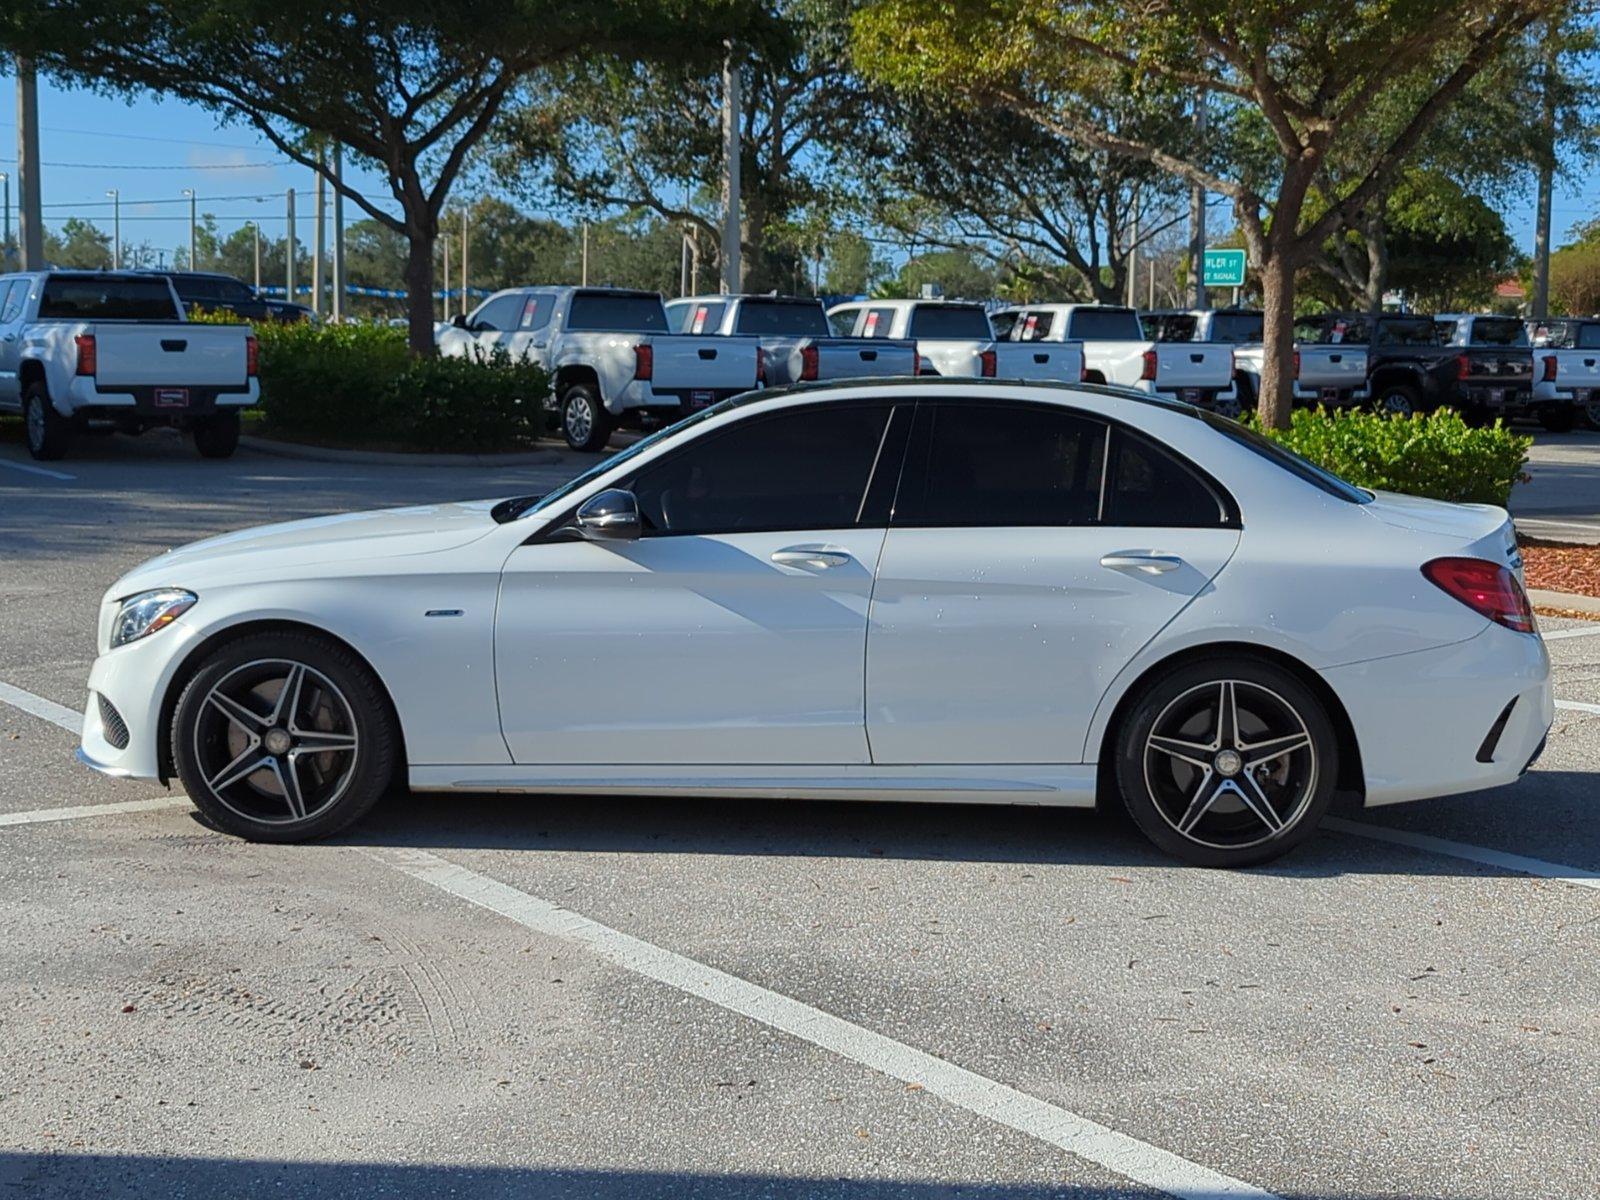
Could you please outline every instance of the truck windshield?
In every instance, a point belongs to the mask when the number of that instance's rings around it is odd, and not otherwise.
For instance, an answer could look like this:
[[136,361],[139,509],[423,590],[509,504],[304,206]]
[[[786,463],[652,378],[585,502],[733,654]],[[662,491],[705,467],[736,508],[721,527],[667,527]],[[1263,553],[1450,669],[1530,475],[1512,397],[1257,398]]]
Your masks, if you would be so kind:
[[1476,318],[1472,324],[1472,344],[1477,345],[1516,347],[1525,347],[1529,345],[1526,329],[1520,320],[1513,318]]
[[669,331],[663,302],[656,296],[578,292],[573,298],[566,325],[570,331],[656,332],[665,333]]
[[981,308],[949,305],[924,305],[914,309],[909,331],[910,337],[934,340],[992,340],[993,334],[987,317]]
[[810,336],[827,337],[830,333],[826,316],[820,302],[768,300],[747,300],[739,304],[736,333],[744,335]]
[[1137,315],[1130,309],[1110,309],[1080,308],[1072,311],[1067,337],[1076,340],[1125,341],[1145,341]]
[[46,281],[40,301],[38,317],[44,320],[151,320],[175,321],[181,320],[166,279],[133,279],[91,276],[51,276]]

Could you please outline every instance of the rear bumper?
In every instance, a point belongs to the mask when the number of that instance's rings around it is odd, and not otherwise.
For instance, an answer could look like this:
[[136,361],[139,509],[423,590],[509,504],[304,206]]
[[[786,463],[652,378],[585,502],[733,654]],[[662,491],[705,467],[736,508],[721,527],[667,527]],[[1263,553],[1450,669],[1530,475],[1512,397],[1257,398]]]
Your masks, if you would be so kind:
[[1321,673],[1340,699],[1354,727],[1365,777],[1365,803],[1376,806],[1479,790],[1514,783],[1536,756],[1554,719],[1549,660],[1542,638],[1490,625],[1474,638],[1443,647],[1330,669]]
[[753,390],[756,386],[753,378],[748,386],[727,388],[684,388],[678,389],[656,388],[649,380],[632,380],[606,400],[606,408],[614,417],[633,410],[660,410],[668,415],[677,414],[683,415],[738,394]]
[[137,386],[117,388],[109,384],[103,389],[93,376],[75,376],[69,385],[65,399],[56,401],[56,408],[67,416],[100,412],[108,416],[130,416],[154,422],[168,422],[190,417],[210,415],[218,410],[253,406],[259,401],[259,384],[254,378],[242,387],[180,387]]
[[1326,388],[1304,384],[1297,380],[1293,387],[1293,398],[1296,403],[1346,405],[1364,402],[1370,395],[1364,381],[1354,385]]
[[1539,399],[1528,384],[1501,386],[1474,383],[1462,385],[1460,389],[1461,404],[1487,409],[1493,412],[1513,414],[1531,411],[1553,402]]

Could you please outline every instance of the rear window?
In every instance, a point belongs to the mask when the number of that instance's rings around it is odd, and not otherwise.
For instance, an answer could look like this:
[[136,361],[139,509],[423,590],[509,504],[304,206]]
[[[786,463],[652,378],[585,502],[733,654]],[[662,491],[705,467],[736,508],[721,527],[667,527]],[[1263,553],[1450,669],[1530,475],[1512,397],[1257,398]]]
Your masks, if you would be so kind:
[[647,295],[638,296],[580,292],[574,295],[566,324],[567,329],[578,331],[669,332],[664,307],[659,297]]
[[1273,464],[1337,498],[1352,503],[1363,504],[1372,501],[1372,495],[1287,449],[1278,443],[1234,420],[1199,410],[1198,417],[1212,429],[1240,444]]
[[39,319],[76,320],[178,320],[179,315],[166,279],[141,279],[53,276],[46,280],[39,306]]
[[1472,344],[1479,345],[1517,347],[1525,347],[1529,345],[1526,329],[1520,320],[1512,318],[1479,318],[1472,322]]
[[820,303],[746,300],[739,305],[736,333],[746,335],[829,336],[829,326]]
[[1074,340],[1135,341],[1145,341],[1139,319],[1132,309],[1108,309],[1080,308],[1072,312],[1067,336]]
[[1144,338],[1160,342],[1189,342],[1194,340],[1198,320],[1192,314],[1144,314],[1141,319]]
[[911,337],[935,340],[946,339],[989,340],[994,336],[987,317],[981,308],[944,305],[927,305],[916,308],[913,312],[909,333]]
[[1211,341],[1236,345],[1263,342],[1264,321],[1261,313],[1219,313],[1213,316]]
[[1397,346],[1430,346],[1442,344],[1436,323],[1428,318],[1408,319],[1391,319],[1377,322],[1375,344],[1380,345]]

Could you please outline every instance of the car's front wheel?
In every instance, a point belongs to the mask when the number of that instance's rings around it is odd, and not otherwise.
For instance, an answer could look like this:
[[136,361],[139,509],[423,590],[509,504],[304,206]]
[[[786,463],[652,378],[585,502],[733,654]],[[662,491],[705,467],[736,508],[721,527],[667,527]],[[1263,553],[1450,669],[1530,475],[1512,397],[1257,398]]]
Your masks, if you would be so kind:
[[170,743],[178,774],[191,800],[212,823],[227,832],[255,841],[298,842],[332,835],[365,816],[389,788],[400,760],[400,740],[394,716],[381,684],[366,665],[342,646],[308,634],[285,632],[246,636],[210,654],[191,677],[175,708]]
[[1135,698],[1122,724],[1115,771],[1127,808],[1142,831],[1163,850],[1195,866],[1244,867],[1275,859],[1310,837],[1332,800],[1338,766],[1335,730],[1322,702],[1291,673],[1266,661],[1221,657],[1194,662],[1153,681]]

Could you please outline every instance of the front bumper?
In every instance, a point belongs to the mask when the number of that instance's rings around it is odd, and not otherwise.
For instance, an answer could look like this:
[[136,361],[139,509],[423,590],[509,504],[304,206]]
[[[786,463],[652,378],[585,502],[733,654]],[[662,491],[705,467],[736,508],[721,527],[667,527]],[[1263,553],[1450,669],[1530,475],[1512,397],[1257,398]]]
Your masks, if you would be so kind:
[[[164,697],[198,634],[181,620],[151,636],[102,653],[91,667],[78,760],[102,773],[124,778],[157,779],[164,775],[161,748]],[[112,706],[126,729],[125,743],[116,745],[103,715],[100,696]]]
[[[1490,624],[1474,638],[1450,645],[1326,670],[1321,673],[1339,697],[1354,727],[1365,776],[1365,804],[1376,806],[1492,788],[1515,782],[1535,757],[1555,717],[1548,653],[1541,638]],[[1508,704],[1512,706],[1497,735],[1487,761],[1480,761],[1479,754]]]

